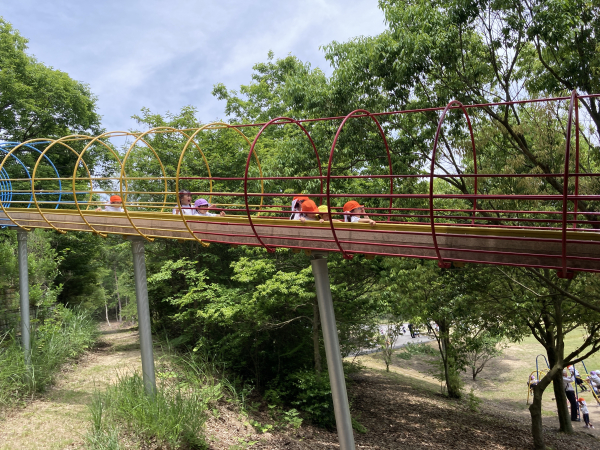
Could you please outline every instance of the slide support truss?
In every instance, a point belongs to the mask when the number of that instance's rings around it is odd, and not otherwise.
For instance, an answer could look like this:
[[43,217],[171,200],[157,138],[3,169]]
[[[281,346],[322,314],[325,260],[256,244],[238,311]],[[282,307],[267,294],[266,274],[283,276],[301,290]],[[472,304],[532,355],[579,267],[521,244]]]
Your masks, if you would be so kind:
[[141,352],[143,379],[145,390],[148,395],[154,395],[156,391],[155,368],[153,354],[153,348],[147,286],[144,243],[146,239],[139,237],[130,237],[132,248],[138,316],[139,332]]
[[329,279],[326,253],[313,253],[311,260],[312,271],[314,276],[325,349],[333,400],[338,438],[341,450],[354,450],[355,446],[348,399],[336,324]]

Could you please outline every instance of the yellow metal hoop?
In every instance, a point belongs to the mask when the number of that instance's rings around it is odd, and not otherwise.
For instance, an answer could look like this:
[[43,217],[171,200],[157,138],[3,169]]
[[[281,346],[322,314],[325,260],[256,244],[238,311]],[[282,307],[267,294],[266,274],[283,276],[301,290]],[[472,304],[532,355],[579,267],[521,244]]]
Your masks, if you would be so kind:
[[[176,174],[176,192],[178,193],[180,189],[179,183],[180,179],[180,174],[184,156],[191,142],[193,142],[199,150],[207,166],[209,178],[210,193],[212,194],[213,190],[212,177],[208,163],[204,154],[194,139],[201,131],[233,128],[240,136],[242,136],[249,146],[251,146],[250,140],[237,128],[222,122],[214,122],[205,125],[195,131],[189,138],[181,153],[178,164]],[[178,210],[187,229],[191,236],[198,242],[204,246],[210,245],[199,239],[191,229],[181,207],[179,195],[177,195]],[[254,155],[258,165],[261,178],[262,176],[262,170],[256,152],[254,151]],[[264,180],[261,180],[261,194],[264,194]],[[262,207],[263,197],[261,196],[260,206]],[[212,199],[212,195],[209,198],[209,203]]]
[[[79,206],[79,203],[77,199],[76,188],[77,170],[79,166],[80,162],[84,162],[83,156],[90,146],[96,142],[100,143],[110,151],[116,159],[119,164],[120,169],[122,166],[120,159],[113,149],[104,142],[100,140],[102,138],[111,137],[118,133],[119,137],[124,133],[128,135],[132,135],[131,133],[121,132],[108,132],[93,138],[90,136],[91,141],[85,146],[78,158],[74,168],[72,182],[72,186],[75,205],[82,219],[85,223],[92,231],[92,232],[101,236],[102,237],[106,237],[107,235],[96,230],[87,220],[84,216]],[[91,192],[93,193],[92,179],[90,174],[90,185],[92,188]],[[92,197],[91,197],[85,210],[88,210]]]
[[[79,135],[73,135],[71,136],[67,136],[54,141],[43,150],[37,160],[32,173],[32,188],[33,198],[35,205],[45,222],[49,225],[56,231],[62,234],[66,234],[66,231],[60,229],[55,226],[46,218],[39,205],[35,191],[35,177],[39,164],[46,153],[56,144],[60,144],[73,152],[78,158],[80,154],[65,142],[82,140],[82,138],[87,138],[87,136]],[[91,174],[84,160],[82,162],[91,181]],[[90,202],[92,199],[93,186],[90,180]],[[30,143],[28,141],[24,143]]]
[[120,193],[121,195],[123,208],[127,218],[134,229],[138,234],[151,243],[155,239],[149,237],[140,231],[140,230],[133,222],[126,205],[126,196],[123,191],[123,180],[127,178],[125,172],[126,163],[129,156],[138,141],[142,141],[152,152],[158,161],[160,165],[165,185],[164,189],[163,208],[166,203],[166,199],[168,194],[167,175],[163,164],[160,158],[152,146],[143,139],[144,136],[155,132],[155,130],[160,130],[177,131],[176,129],[168,127],[157,127],[142,133],[138,136],[130,146],[123,159],[121,166],[121,170],[119,182],[120,182]]

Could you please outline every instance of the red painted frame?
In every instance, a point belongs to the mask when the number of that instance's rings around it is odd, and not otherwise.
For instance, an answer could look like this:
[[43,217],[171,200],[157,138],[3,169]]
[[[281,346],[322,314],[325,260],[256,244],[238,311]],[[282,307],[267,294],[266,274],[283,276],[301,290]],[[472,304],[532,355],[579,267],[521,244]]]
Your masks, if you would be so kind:
[[[435,250],[435,257],[424,259],[437,259],[439,267],[448,268],[452,263],[444,257],[444,252],[458,249],[440,246],[438,239],[440,225],[461,227],[560,231],[560,239],[539,237],[540,241],[560,243],[560,255],[553,255],[561,261],[560,266],[538,266],[556,269],[560,277],[572,277],[574,268],[569,265],[570,260],[589,259],[600,262],[600,258],[568,256],[569,244],[582,241],[569,238],[567,229],[588,233],[600,233],[600,212],[592,210],[580,212],[580,200],[600,202],[600,195],[580,195],[580,179],[600,177],[600,173],[580,173],[580,146],[579,103],[581,99],[598,98],[600,94],[580,95],[574,90],[569,97],[562,97],[467,105],[457,100],[450,101],[445,107],[374,113],[359,108],[344,116],[309,119],[295,119],[288,117],[279,117],[264,123],[231,125],[238,128],[261,127],[252,143],[247,158],[243,177],[210,177],[214,180],[242,180],[244,193],[209,193],[214,196],[226,196],[243,197],[244,205],[229,211],[243,214],[247,219],[252,233],[244,237],[255,236],[257,244],[272,253],[280,246],[272,242],[281,238],[260,232],[265,225],[256,222],[256,213],[275,213],[288,214],[285,200],[262,206],[251,205],[251,197],[288,199],[300,194],[318,198],[320,203],[325,203],[331,215],[348,215],[339,211],[341,207],[332,205],[332,200],[352,197],[358,199],[388,199],[390,204],[368,209],[375,216],[385,217],[386,223],[429,225],[432,247],[422,247]],[[480,171],[473,126],[468,110],[486,107],[519,105],[546,102],[562,102],[569,101],[565,142],[564,169],[562,173],[485,174]],[[252,156],[263,133],[269,126],[283,126],[293,124],[299,127],[309,140],[314,152],[319,176],[274,176],[250,177],[249,172]],[[425,112],[440,112],[430,158],[429,173],[394,174],[391,153],[386,133],[378,117]],[[333,175],[334,159],[341,133],[350,120],[363,118],[373,121],[385,147],[389,174]],[[473,158],[473,173],[435,174],[436,162],[444,122],[450,110],[460,110],[464,115],[470,139]],[[543,179],[553,178],[562,179],[563,191],[556,194],[481,194],[479,180],[488,178]],[[319,180],[320,185],[319,193],[248,192],[249,181]],[[389,193],[360,194],[332,193],[332,181],[344,179],[389,179]],[[340,121],[333,137],[325,175],[315,142],[303,124],[315,122],[334,122]],[[474,178],[472,193],[452,194],[435,194],[434,189],[435,178]],[[537,207],[532,210],[512,208],[492,209],[479,208],[481,200],[496,200],[531,201],[551,205],[547,211]],[[409,178],[428,179],[428,194],[394,194],[394,181]],[[357,254],[346,245],[353,242],[339,238],[339,228],[330,220],[329,227],[332,239],[302,238],[306,241],[335,243],[337,249],[347,260]],[[435,199],[462,199],[471,203],[473,207],[435,208]],[[395,199],[420,199],[428,201],[428,207],[393,207]],[[497,239],[517,241],[524,238],[516,236],[486,236],[470,234],[469,239]],[[573,123],[575,123],[575,170],[570,174],[570,163]],[[412,247],[406,245],[381,243],[381,252],[367,252],[368,254],[391,255],[384,247]],[[495,250],[463,250],[476,253],[521,255],[520,253]],[[281,225],[267,225],[288,228],[311,227],[288,222],[281,217]],[[574,191],[569,194],[569,180],[574,177]],[[321,250],[323,248],[297,246],[293,248]],[[200,233],[208,235],[234,236],[220,233]],[[462,259],[458,262],[483,262],[478,260]],[[541,252],[537,256],[543,258],[552,256]],[[444,236],[461,236],[445,231]],[[200,179],[204,177],[181,177],[181,179]],[[569,202],[573,202],[573,210],[569,211]],[[374,228],[373,233],[385,232]],[[560,209],[552,207],[560,202]],[[414,244],[413,248],[422,248]]]

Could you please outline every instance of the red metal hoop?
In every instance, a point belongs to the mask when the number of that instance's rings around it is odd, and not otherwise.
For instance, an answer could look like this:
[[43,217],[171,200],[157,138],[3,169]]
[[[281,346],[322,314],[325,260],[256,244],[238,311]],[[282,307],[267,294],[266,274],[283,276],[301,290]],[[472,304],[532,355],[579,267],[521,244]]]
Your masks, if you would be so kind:
[[[380,124],[375,115],[364,109],[358,109],[346,115],[339,126],[333,141],[329,158],[327,172],[327,176],[326,180],[327,184],[326,194],[327,206],[331,217],[332,211],[330,199],[330,186],[331,172],[333,157],[339,136],[344,126],[349,119],[355,117],[370,117],[375,123],[383,139],[387,154],[388,160],[390,180],[390,194],[388,216],[388,221],[390,221],[392,212],[393,198],[393,172],[390,152],[387,140],[384,132]],[[347,252],[343,249],[335,231],[335,228],[332,220],[330,220],[330,226],[334,240],[344,258],[350,260],[353,258],[353,254]]]
[[313,148],[316,157],[320,183],[320,194],[323,195],[323,180],[321,162],[316,147],[312,138],[304,126],[297,120],[287,117],[278,117],[270,121],[263,125],[253,141],[251,145],[246,164],[243,182],[244,180],[244,195],[246,214],[251,228],[255,236],[261,245],[270,253],[275,252],[275,247],[271,247],[265,244],[258,233],[250,213],[248,191],[248,175],[251,157],[254,152],[256,143],[266,128],[271,125],[283,125],[293,123],[300,127],[300,128],[308,138]]
[[[572,123],[574,106],[578,101],[578,95],[576,90],[573,90],[571,95],[568,114],[568,119],[566,135],[565,164],[563,186],[562,213],[562,226],[561,249],[562,269],[557,272],[558,278],[573,278],[573,272],[567,269],[567,233],[568,199],[568,190],[569,170]],[[576,152],[578,157],[578,149],[577,147]]]
[[[457,100],[452,100],[445,107],[438,122],[434,142],[431,160],[429,188],[429,208],[431,228],[432,238],[438,260],[438,266],[441,268],[451,268],[451,262],[446,262],[441,255],[437,239],[435,228],[435,222],[433,202],[433,185],[435,165],[438,142],[442,124],[449,109],[461,108],[466,118],[469,130],[473,152],[474,170],[474,194],[477,195],[478,182],[477,161],[476,150],[472,125],[467,111],[463,104]],[[477,206],[477,196],[473,200],[473,207],[472,224],[475,225],[475,217]]]

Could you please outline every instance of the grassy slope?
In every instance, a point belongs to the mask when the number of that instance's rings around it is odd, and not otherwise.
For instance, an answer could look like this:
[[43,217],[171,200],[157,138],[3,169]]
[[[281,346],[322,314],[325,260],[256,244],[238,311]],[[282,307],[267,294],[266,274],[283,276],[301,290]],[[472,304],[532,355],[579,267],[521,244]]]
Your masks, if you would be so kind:
[[[477,380],[473,382],[470,372],[464,374],[463,378],[466,393],[473,387],[475,394],[482,399],[486,405],[513,415],[521,416],[525,421],[529,419],[527,400],[527,387],[526,383],[529,375],[536,369],[535,360],[537,354],[543,354],[543,348],[532,335],[519,343],[510,345],[502,357],[490,361],[482,373],[477,376]],[[393,365],[396,372],[411,378],[423,389],[439,391],[440,387],[439,382],[430,376],[431,367],[426,361],[424,357],[414,357],[407,361],[395,357]],[[556,415],[556,410],[551,387],[545,391],[543,406],[543,414],[552,422]],[[583,392],[579,395],[584,397],[590,407],[590,415],[592,422],[598,424],[600,429],[600,413],[591,394]],[[568,335],[565,343],[567,352],[571,350],[583,341],[584,335],[583,330],[576,330]],[[367,367],[380,368],[384,367],[379,354],[375,354],[360,358]],[[588,371],[600,369],[600,352],[585,361]],[[583,374],[583,368],[580,363],[576,368]],[[540,365],[545,364],[540,356]],[[434,342],[429,345],[436,346]]]

